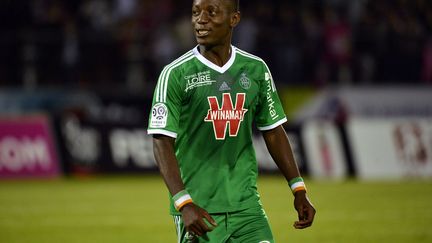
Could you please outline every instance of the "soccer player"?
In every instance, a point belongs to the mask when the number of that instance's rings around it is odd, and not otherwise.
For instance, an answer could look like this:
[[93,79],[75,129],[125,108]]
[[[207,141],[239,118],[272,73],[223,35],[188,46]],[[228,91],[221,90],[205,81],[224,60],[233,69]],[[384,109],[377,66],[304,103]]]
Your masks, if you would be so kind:
[[171,207],[170,211],[174,218],[179,242],[275,242],[257,190],[257,163],[252,141],[252,129],[253,123],[261,130],[269,152],[287,181],[294,195],[294,206],[298,213],[298,219],[294,224],[294,228],[301,229],[311,226],[315,215],[315,210],[307,197],[305,185],[300,175],[288,140],[282,124],[287,121],[275,88],[271,73],[263,60],[231,45],[232,31],[240,20],[240,16],[238,0],[194,0],[192,8],[192,25],[198,45],[165,67],[162,71],[155,89],[148,130],[153,136],[154,154],[161,174],[171,195]]

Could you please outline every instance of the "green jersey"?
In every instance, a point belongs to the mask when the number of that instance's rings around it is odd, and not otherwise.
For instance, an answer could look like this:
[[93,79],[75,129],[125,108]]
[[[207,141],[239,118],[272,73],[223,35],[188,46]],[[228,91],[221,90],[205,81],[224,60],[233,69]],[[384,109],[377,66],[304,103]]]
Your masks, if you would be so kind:
[[[217,66],[200,54],[197,47],[182,56],[164,68],[160,75],[154,94],[148,129],[148,134],[160,134],[176,138],[175,145],[175,152],[178,160],[181,177],[194,202],[211,213],[232,212],[260,205],[259,195],[257,191],[256,181],[257,177],[257,163],[252,141],[253,135],[253,123],[260,130],[270,130],[286,122],[286,118],[268,67],[263,60],[232,46],[230,60],[222,67]],[[171,199],[171,214],[177,214],[174,208]]]

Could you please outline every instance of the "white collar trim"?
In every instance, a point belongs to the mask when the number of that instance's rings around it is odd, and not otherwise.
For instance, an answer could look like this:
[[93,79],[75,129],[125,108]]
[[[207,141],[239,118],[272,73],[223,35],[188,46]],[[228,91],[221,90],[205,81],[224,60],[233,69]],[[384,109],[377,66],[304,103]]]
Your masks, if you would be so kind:
[[231,45],[231,56],[227,63],[221,67],[213,63],[207,59],[199,52],[198,47],[197,45],[193,50],[194,55],[197,57],[200,62],[212,69],[222,74],[223,73],[225,73],[233,64],[235,60],[236,53],[236,49],[235,47]]

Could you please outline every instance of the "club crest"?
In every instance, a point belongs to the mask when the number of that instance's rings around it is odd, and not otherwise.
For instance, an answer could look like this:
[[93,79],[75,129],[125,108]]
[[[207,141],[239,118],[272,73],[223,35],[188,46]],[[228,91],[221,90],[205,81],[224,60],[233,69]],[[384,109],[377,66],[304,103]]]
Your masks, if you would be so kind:
[[248,89],[251,87],[251,83],[246,73],[242,73],[240,79],[239,78],[239,83],[242,88],[247,90]]

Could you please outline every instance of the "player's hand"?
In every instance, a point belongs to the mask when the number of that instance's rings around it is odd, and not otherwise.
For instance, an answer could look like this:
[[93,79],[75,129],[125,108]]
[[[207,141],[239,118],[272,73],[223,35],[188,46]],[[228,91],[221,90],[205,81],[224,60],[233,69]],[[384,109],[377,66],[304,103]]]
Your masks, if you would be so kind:
[[[185,205],[181,210],[183,221],[186,231],[194,235],[201,236],[208,232],[212,231],[217,225],[216,221],[211,217],[207,211],[201,208],[193,203],[188,203],[190,204]],[[204,221],[206,220],[209,224]]]
[[297,229],[303,229],[311,226],[313,222],[316,211],[312,204],[307,196],[305,191],[299,191],[295,193],[295,195],[294,206],[298,213],[298,221],[294,221],[294,227]]

